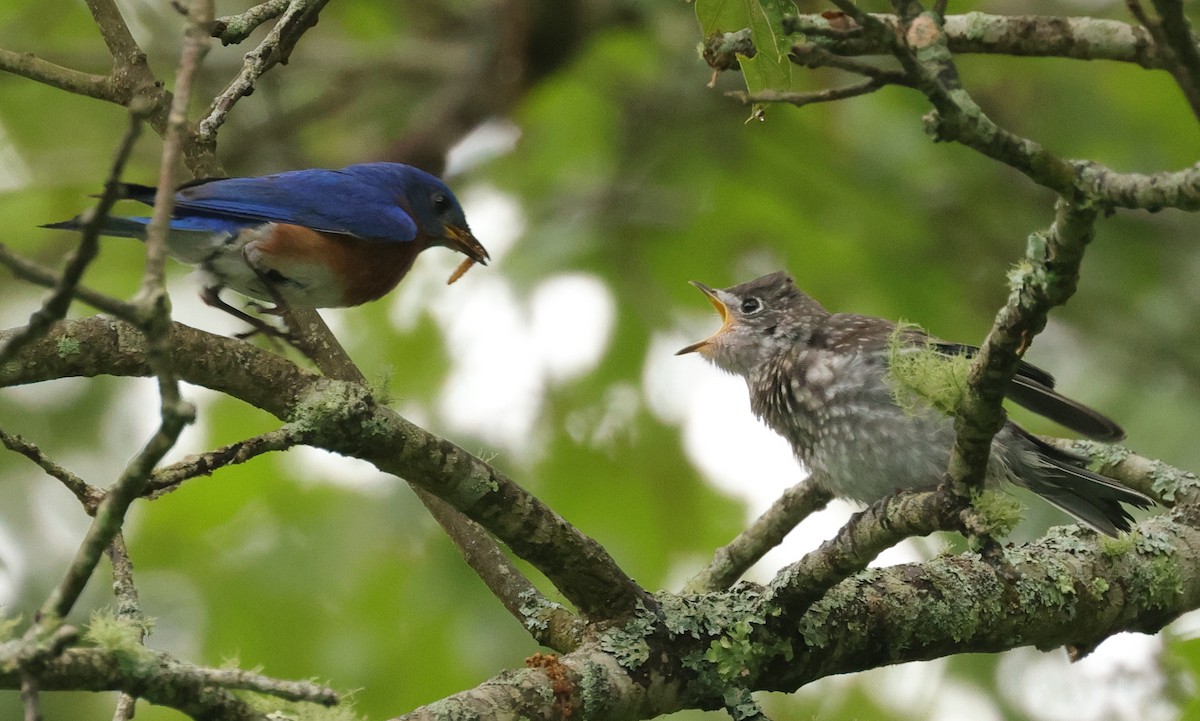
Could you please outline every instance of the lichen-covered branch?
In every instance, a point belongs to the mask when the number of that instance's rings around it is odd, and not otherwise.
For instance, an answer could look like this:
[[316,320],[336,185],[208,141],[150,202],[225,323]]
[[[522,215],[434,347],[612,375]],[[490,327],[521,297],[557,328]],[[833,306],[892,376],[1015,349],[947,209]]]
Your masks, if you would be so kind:
[[1002,406],[1009,382],[1022,356],[1032,340],[1045,326],[1050,309],[1065,303],[1075,291],[1084,250],[1093,237],[1098,211],[1091,206],[1080,206],[1059,200],[1056,211],[1056,219],[1048,231],[1030,236],[1025,260],[1011,273],[1012,289],[1006,304],[999,312],[992,327],[971,364],[968,376],[968,392],[956,415],[957,434],[949,466],[949,476],[952,483],[979,488],[983,481],[992,438],[1006,420]]
[[832,586],[819,600],[765,594],[753,584],[741,584],[728,591],[695,596],[658,595],[658,614],[643,613],[622,627],[605,632],[598,641],[537,668],[506,672],[476,687],[400,716],[405,721],[445,721],[466,716],[499,720],[526,718],[619,721],[642,719],[687,708],[711,708],[723,705],[722,688],[791,692],[821,677],[964,652],[994,652],[1030,645],[1046,650],[1066,645],[1088,647],[1119,631],[1155,632],[1181,614],[1200,605],[1200,530],[1194,510],[1151,519],[1140,526],[1140,535],[1110,539],[1076,527],[1060,529],[1038,543],[1003,550],[999,559],[985,559],[973,554],[940,557],[926,562],[862,571]]
[[[562,652],[575,648],[580,642],[579,621],[570,612],[545,597],[522,573],[480,526],[453,506],[429,491],[414,484],[413,488],[420,501],[458,549],[464,560],[506,608],[538,642]],[[329,378],[361,385],[367,380],[314,308],[293,308],[281,303],[284,320],[293,333],[293,342]],[[280,432],[293,432],[293,427],[287,427]]]
[[[36,672],[40,690],[121,691],[156,704],[175,708],[200,721],[267,721],[270,717],[233,693],[234,690],[249,690],[291,700],[299,700],[328,705],[336,704],[340,697],[333,691],[305,681],[281,681],[250,672],[228,669],[210,669],[180,662],[169,655],[132,644],[127,641],[116,648],[82,647],[70,648],[45,660]],[[13,642],[0,645],[0,688],[15,688],[19,686],[19,672],[8,663]]]
[[798,561],[782,569],[771,582],[768,594],[772,604],[802,608],[819,598],[832,586],[863,569],[883,551],[910,536],[922,536],[940,530],[957,530],[962,526],[957,513],[965,506],[961,500],[941,490],[914,493],[901,493],[886,497],[853,516],[839,531],[837,535]]
[[[1147,29],[1115,21],[1079,18],[987,15],[979,12],[942,18],[936,13],[916,13],[905,21],[900,15],[864,13],[850,0],[835,3],[843,12],[785,18],[782,31],[798,34],[790,57],[799,66],[839,68],[867,76],[868,80],[849,86],[802,93],[778,90],[734,94],[741,102],[807,104],[845,99],[869,93],[885,85],[911,86],[927,96],[936,110],[925,117],[927,132],[936,140],[958,142],[994,160],[1013,167],[1037,183],[1076,203],[1094,202],[1106,207],[1153,210],[1172,208],[1194,211],[1200,209],[1200,163],[1181,170],[1148,174],[1120,173],[1093,161],[1062,158],[1031,138],[1023,137],[995,123],[960,85],[952,55],[967,53],[990,53],[1028,56],[1118,60],[1188,76],[1179,82],[1186,92],[1192,73],[1164,41],[1157,43]],[[706,56],[717,71],[737,67],[729,53],[754,54],[746,35],[738,31],[711,38],[705,46]],[[902,72],[857,61],[847,66],[849,57],[891,54],[901,62]],[[725,55],[712,54],[723,48]]]
[[1200,503],[1200,479],[1194,473],[1171,466],[1161,461],[1144,457],[1120,446],[1092,441],[1058,439],[1042,437],[1048,443],[1091,460],[1095,469],[1104,475],[1114,479],[1129,487],[1151,496],[1167,505],[1192,504]]
[[[1143,28],[1119,21],[1084,17],[998,15],[976,12],[946,16],[944,25],[949,49],[956,54],[994,54],[1024,57],[1054,57],[1084,60],[1106,60],[1130,63],[1149,69],[1167,69],[1169,60],[1154,43],[1148,32]],[[846,27],[843,18],[812,14],[785,18],[784,31],[805,35],[806,41],[842,56],[891,55],[890,47],[880,36],[861,33]],[[894,33],[899,26],[899,18],[892,14],[870,14],[872,18]]]
[[220,17],[215,20],[212,27],[212,35],[221,41],[223,45],[237,44],[243,41],[256,29],[264,23],[281,15],[291,4],[293,0],[268,0],[240,14]]

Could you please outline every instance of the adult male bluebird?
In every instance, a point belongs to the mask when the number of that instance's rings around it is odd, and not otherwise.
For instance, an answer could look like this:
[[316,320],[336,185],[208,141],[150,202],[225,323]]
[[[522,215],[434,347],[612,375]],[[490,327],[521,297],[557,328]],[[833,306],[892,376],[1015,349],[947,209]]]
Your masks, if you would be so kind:
[[[926,399],[904,391],[892,367],[894,355],[930,352],[947,355],[973,355],[977,348],[940,341],[911,326],[900,328],[885,319],[844,313],[832,314],[798,288],[788,274],[779,271],[720,291],[694,282],[718,311],[724,324],[712,337],[681,349],[678,354],[698,352],[725,371],[741,376],[747,381],[753,412],[790,443],[797,458],[835,495],[869,503],[897,490],[936,487],[946,470],[955,435],[952,418]],[[1005,480],[1027,488],[1097,530],[1113,536],[1130,528],[1131,517],[1121,503],[1147,509],[1152,499],[1084,468],[1085,459],[1051,446],[1009,420],[993,439],[987,475],[989,483]],[[1022,361],[1006,393],[1011,400],[1090,438],[1112,442],[1125,437],[1121,427],[1103,415],[1055,392],[1053,376]]]
[[[405,164],[378,162],[347,166],[339,170],[314,169],[293,171],[258,177],[197,180],[179,187],[166,244],[171,257],[199,267],[211,278],[201,295],[207,304],[227,311],[264,331],[264,323],[221,301],[219,291],[226,286],[251,298],[313,308],[354,306],[377,299],[391,290],[405,276],[419,253],[432,246],[445,246],[468,256],[451,282],[472,262],[487,264],[488,253],[470,231],[458,200],[441,179]],[[108,217],[101,231],[104,235],[145,239],[149,217]],[[120,197],[152,205],[156,188],[124,183]],[[80,230],[84,221],[78,217],[44,227]]]

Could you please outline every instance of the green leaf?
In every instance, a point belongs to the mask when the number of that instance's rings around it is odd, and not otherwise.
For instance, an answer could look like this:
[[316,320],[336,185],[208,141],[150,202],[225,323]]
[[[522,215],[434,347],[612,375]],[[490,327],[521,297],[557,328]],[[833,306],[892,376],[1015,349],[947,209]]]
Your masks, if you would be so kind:
[[753,58],[740,59],[748,90],[752,93],[764,90],[790,91],[793,86],[793,66],[787,57],[792,43],[790,37],[783,33],[782,20],[785,14],[796,11],[792,0],[744,0],[747,7],[752,38],[758,54]]
[[747,0],[696,0],[695,7],[697,17],[700,23],[703,35],[707,37],[718,32],[734,32],[750,26],[750,19]]
[[749,26],[757,54],[751,58],[739,55],[738,59],[748,91],[753,93],[765,90],[788,91],[793,88],[793,64],[787,59],[792,40],[782,31],[782,19],[786,14],[796,12],[793,0],[696,0],[696,13],[705,37],[722,32],[735,32]]

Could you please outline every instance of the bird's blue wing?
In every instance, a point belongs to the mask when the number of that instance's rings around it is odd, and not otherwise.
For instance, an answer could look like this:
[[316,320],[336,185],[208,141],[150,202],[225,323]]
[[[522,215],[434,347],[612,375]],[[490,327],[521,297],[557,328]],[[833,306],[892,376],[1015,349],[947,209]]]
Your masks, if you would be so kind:
[[397,242],[412,241],[420,229],[401,203],[412,184],[426,184],[431,176],[404,165],[391,163],[373,163],[347,167],[341,170],[317,169],[294,171],[259,177],[211,180],[184,187],[176,196],[176,217],[190,216],[232,221],[273,222],[292,224],[327,232],[346,234],[364,238]]

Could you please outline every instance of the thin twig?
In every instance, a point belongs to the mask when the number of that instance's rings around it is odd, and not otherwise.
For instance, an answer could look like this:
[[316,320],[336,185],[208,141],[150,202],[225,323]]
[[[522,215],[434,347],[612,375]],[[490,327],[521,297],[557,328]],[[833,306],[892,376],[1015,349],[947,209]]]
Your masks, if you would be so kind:
[[290,426],[227,445],[202,454],[190,456],[176,463],[156,470],[147,484],[143,496],[154,499],[176,490],[185,481],[196,477],[210,475],[219,468],[240,464],[265,453],[285,450],[301,442],[301,436]]
[[778,545],[794,527],[811,514],[824,508],[831,498],[831,494],[809,478],[789,488],[773,503],[771,507],[727,545],[717,550],[711,563],[687,583],[684,592],[701,593],[728,588],[768,551]]
[[942,490],[914,493],[903,492],[885,497],[854,516],[839,531],[837,536],[778,573],[763,598],[766,605],[803,607],[821,597],[838,582],[863,569],[882,551],[909,537],[924,535],[940,530],[957,530],[960,525],[958,511],[963,505],[960,499]]
[[810,104],[836,101],[871,93],[887,85],[870,78],[858,84],[842,87],[802,93],[786,91],[764,90],[754,93],[739,91],[730,91],[728,95],[746,105],[769,103],[786,103],[799,107]]
[[141,495],[155,465],[174,444],[180,432],[194,417],[194,408],[181,399],[171,361],[169,304],[163,283],[163,266],[165,262],[165,240],[173,197],[173,175],[180,153],[180,145],[192,80],[208,46],[209,39],[205,31],[212,16],[212,0],[198,0],[192,10],[175,85],[176,89],[165,137],[159,189],[148,233],[146,268],[137,304],[142,321],[140,326],[147,339],[147,361],[159,384],[161,424],[154,435],[128,465],[97,508],[94,519],[65,576],[42,604],[37,621],[27,634],[26,639],[43,634],[45,626],[56,623],[70,611],[93,573],[101,555],[121,529],[126,511],[132,502]]
[[1173,60],[1167,68],[1175,80],[1196,117],[1200,120],[1200,53],[1191,24],[1183,10],[1182,3],[1177,0],[1151,0],[1160,17],[1158,22],[1148,22],[1143,12],[1138,19],[1154,37],[1156,42],[1170,49]]
[[[0,242],[0,264],[9,268],[16,277],[48,288],[54,288],[62,283],[61,277],[51,269],[18,256]],[[73,291],[75,298],[103,312],[133,324],[138,322],[136,310],[132,305],[113,297],[108,296],[78,284]]]
[[0,69],[13,74],[53,87],[73,93],[103,100],[112,100],[114,89],[110,76],[91,74],[64,67],[37,57],[30,53],[19,53],[0,48]]
[[1031,235],[1026,256],[1020,270],[1014,274],[1012,291],[1006,304],[999,312],[992,327],[971,364],[968,376],[968,392],[955,417],[956,438],[949,464],[948,478],[961,491],[982,486],[993,437],[1006,421],[1002,405],[1011,377],[1034,336],[1044,328],[1050,309],[1065,303],[1075,291],[1084,249],[1094,235],[1094,226],[1099,213],[1095,208],[1075,206],[1060,199],[1056,211],[1056,220],[1047,233]]
[[24,711],[24,721],[42,721],[42,717],[40,706],[38,684],[37,679],[32,675],[28,673],[21,673],[20,695]]
[[882,68],[878,66],[838,55],[826,49],[810,43],[794,45],[788,57],[794,62],[808,68],[829,67],[860,75],[873,79],[882,84],[900,85],[910,87],[914,84],[912,79],[905,73],[897,70]]
[[[137,629],[137,641],[144,644],[147,624],[141,609],[138,592],[133,580],[133,568],[124,539],[123,533],[118,532],[106,551],[112,566],[113,582],[112,586],[117,605],[116,618],[128,623]],[[136,708],[136,697],[123,691],[119,696],[114,712],[113,721],[128,721],[134,717]]]
[[[420,487],[410,484],[425,507],[455,545],[464,559],[511,614],[542,643],[561,651],[569,650],[579,643],[580,637],[572,615],[546,599],[501,550],[493,539],[476,523],[452,506]],[[329,329],[315,309],[282,305],[283,319],[292,332],[295,344],[326,376],[362,385],[366,383],[365,377]],[[537,618],[531,618],[531,612],[545,611]]]
[[206,116],[198,123],[197,137],[202,144],[213,144],[218,130],[225,121],[227,114],[240,99],[251,93],[257,80],[278,63],[285,62],[293,47],[305,30],[315,24],[319,13],[328,0],[292,0],[267,36],[255,49],[247,53],[242,70],[223,92],[214,99]]
[[256,29],[264,23],[281,15],[291,5],[291,0],[268,0],[240,14],[220,17],[214,21],[211,34],[225,45],[241,43]]
[[137,43],[114,0],[86,0],[87,5],[112,57],[118,66],[123,68],[146,63],[146,55]]
[[73,493],[90,515],[94,513],[96,508],[104,496],[104,492],[48,458],[39,447],[23,438],[0,429],[0,443],[13,451],[25,456],[36,464],[52,477],[57,479]]
[[100,231],[111,209],[119,198],[120,178],[141,129],[142,121],[136,114],[130,113],[129,125],[120,142],[105,185],[105,189],[98,203],[81,227],[81,237],[77,249],[68,259],[57,284],[43,303],[31,316],[26,326],[0,346],[0,365],[10,360],[22,346],[45,333],[51,324],[64,317],[70,305],[76,287],[79,283],[85,270],[97,254]]

